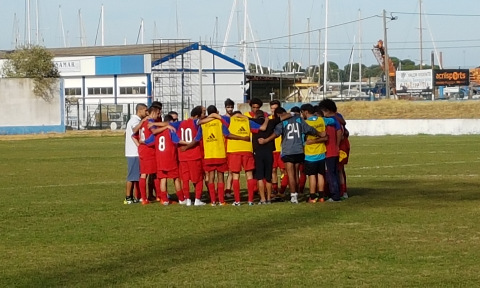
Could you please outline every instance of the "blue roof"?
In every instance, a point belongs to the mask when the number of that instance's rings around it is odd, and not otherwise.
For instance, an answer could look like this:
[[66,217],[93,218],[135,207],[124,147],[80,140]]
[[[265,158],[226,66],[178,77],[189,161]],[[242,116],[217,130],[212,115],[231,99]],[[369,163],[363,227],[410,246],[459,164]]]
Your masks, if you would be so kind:
[[244,64],[215,50],[205,45],[201,45],[197,42],[186,47],[164,57],[152,62],[152,68],[156,66],[166,62],[177,57],[178,56],[186,53],[193,50],[200,50],[200,48],[212,54],[233,64],[240,67],[241,69],[245,70],[245,68]]

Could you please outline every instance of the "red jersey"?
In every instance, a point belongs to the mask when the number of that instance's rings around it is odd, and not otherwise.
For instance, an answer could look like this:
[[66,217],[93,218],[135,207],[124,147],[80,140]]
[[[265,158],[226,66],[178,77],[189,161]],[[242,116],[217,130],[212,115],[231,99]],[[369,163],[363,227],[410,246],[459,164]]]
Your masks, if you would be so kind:
[[179,139],[175,133],[167,129],[159,133],[155,137],[155,151],[157,167],[157,171],[168,171],[173,170],[178,168],[177,145],[176,145],[179,141]]
[[[198,131],[198,125],[196,124],[196,120],[190,118],[186,120],[179,122],[178,127],[173,126],[177,129],[177,136],[182,140],[189,143],[193,141],[197,135]],[[201,159],[203,159],[203,150],[201,145],[198,145],[193,148],[182,152],[180,148],[178,149],[179,161],[191,161]]]
[[326,133],[328,137],[328,139],[325,145],[326,145],[326,158],[334,157],[338,157],[339,155],[339,150],[337,146],[336,147],[337,136],[336,132],[342,129],[340,124],[339,123],[336,118],[332,117],[328,117],[335,121],[333,125],[330,125],[326,126]]
[[[143,158],[155,157],[155,151],[153,145],[149,145],[148,143],[146,144],[140,144],[138,148],[139,155],[142,159]],[[151,137],[152,137],[152,133],[150,129],[148,128],[148,124],[149,122],[153,122],[156,120],[152,119],[147,120],[149,121],[144,121],[142,124],[141,128],[139,130],[139,137],[140,141],[144,142]]]

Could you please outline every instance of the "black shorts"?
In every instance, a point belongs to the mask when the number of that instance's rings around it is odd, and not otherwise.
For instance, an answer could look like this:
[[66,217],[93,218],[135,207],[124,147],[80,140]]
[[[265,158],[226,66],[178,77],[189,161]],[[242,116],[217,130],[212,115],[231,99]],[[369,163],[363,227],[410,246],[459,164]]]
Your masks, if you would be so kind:
[[325,175],[325,159],[323,159],[321,160],[312,162],[310,161],[305,161],[304,164],[304,173],[307,175],[315,175],[320,174]]
[[303,163],[305,158],[305,154],[301,153],[303,154],[282,155],[282,157],[281,158],[284,163],[291,163],[296,164]]
[[255,153],[254,155],[255,163],[255,167],[254,176],[256,180],[261,180],[265,179],[267,183],[272,181],[273,161],[273,152],[262,152],[260,153]]

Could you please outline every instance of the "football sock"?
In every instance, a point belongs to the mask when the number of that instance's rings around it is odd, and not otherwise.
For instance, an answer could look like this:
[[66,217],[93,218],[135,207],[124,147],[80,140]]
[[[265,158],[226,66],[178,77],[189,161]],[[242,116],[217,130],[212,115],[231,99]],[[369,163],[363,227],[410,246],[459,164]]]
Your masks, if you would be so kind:
[[146,200],[147,200],[146,191],[146,178],[140,178],[139,183],[140,189],[141,199]]
[[278,183],[272,183],[272,190],[273,194],[277,194],[278,192]]
[[156,193],[156,198],[160,198],[160,181],[159,179],[155,179],[154,181],[154,185]]
[[225,193],[224,188],[224,183],[217,183],[217,189],[219,201],[220,203],[224,203],[225,201],[224,197]]
[[248,199],[249,202],[253,202],[254,198],[254,193],[257,182],[255,179],[249,179],[251,180],[247,180]]
[[190,190],[189,181],[187,180],[183,180],[182,182],[183,194],[185,199],[189,199],[190,197]]
[[310,195],[310,199],[313,200],[317,198],[317,194],[315,193],[311,194]]
[[208,185],[208,190],[210,195],[211,201],[211,203],[216,203],[215,186],[215,184],[213,183],[209,184]]
[[232,187],[234,192],[234,196],[235,202],[240,202],[240,184],[238,179],[232,181]]
[[169,202],[168,198],[167,193],[166,191],[160,191],[160,199],[164,202]]
[[203,181],[201,181],[196,183],[195,184],[195,198],[200,200],[202,195],[203,189]]
[[183,195],[183,190],[180,190],[176,192],[176,194],[178,198],[179,201],[185,201],[184,194]]

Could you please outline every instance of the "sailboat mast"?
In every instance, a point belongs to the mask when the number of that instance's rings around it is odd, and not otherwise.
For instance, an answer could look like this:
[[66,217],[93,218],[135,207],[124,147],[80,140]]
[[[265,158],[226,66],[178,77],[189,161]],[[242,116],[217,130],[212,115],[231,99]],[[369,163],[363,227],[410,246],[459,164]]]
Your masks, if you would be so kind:
[[59,5],[59,18],[62,35],[64,49],[65,48],[67,47],[65,33],[63,19],[61,8],[61,5]]
[[311,49],[310,29],[310,18],[307,18],[307,27],[308,35],[307,33],[308,50],[308,67],[310,67],[311,63]]
[[36,45],[39,45],[40,43],[40,38],[39,33],[40,35],[39,24],[39,15],[38,0],[35,1],[35,5],[36,27]]
[[327,50],[328,44],[328,0],[325,0],[326,4],[325,9],[325,31],[324,56],[324,72],[323,92],[323,96],[325,99],[325,95],[327,91],[327,75],[328,71],[327,56],[328,48]]
[[289,67],[288,72],[291,72],[292,68],[292,62],[291,64],[292,59],[291,54],[291,16],[291,0],[288,0],[288,69]]
[[423,31],[422,24],[422,0],[419,0],[420,12],[419,24],[420,46],[420,70],[424,69],[423,68],[423,36],[422,29]]
[[104,26],[104,7],[102,4],[101,9],[101,46],[104,46],[105,44],[105,38],[104,31],[105,33]]
[[362,83],[362,42],[362,32],[361,11],[359,8],[359,36],[358,40],[359,44],[358,46],[359,54],[359,90],[358,88],[359,93],[361,93]]
[[244,0],[244,18],[243,42],[243,64],[244,64],[246,69],[248,69],[247,60],[247,48],[248,50],[247,43],[247,4],[248,0]]
[[26,24],[27,34],[27,45],[29,46],[31,43],[31,30],[30,13],[30,0],[26,0],[26,4],[27,8],[26,16],[27,26]]

